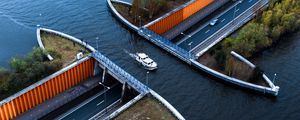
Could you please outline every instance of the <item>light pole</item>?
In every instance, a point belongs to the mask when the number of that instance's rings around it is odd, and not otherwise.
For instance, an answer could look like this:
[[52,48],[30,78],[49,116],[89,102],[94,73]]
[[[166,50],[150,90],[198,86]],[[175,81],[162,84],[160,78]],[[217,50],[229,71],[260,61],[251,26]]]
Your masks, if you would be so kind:
[[237,4],[236,4],[234,9],[233,20],[234,20],[236,12],[237,7],[241,2],[242,4],[242,0],[239,0]]
[[187,36],[189,39],[191,36],[192,35],[187,35],[182,32],[180,34],[184,35],[182,36]]
[[183,32],[179,33],[185,36],[185,34]]
[[141,28],[141,16],[138,16],[139,20],[139,25]]
[[147,87],[149,87],[148,82],[148,77],[149,71],[147,71],[146,78],[146,83]]
[[191,42],[188,44],[189,48],[189,56],[191,60],[191,47],[193,42]]
[[277,74],[275,72],[273,79],[273,84],[275,84],[275,82]]
[[111,89],[111,88],[107,86],[100,82],[98,83],[103,86],[103,87],[107,90],[103,92],[106,92],[104,94],[104,98],[105,106],[107,105],[106,98],[106,93],[109,89]]
[[96,48],[98,52],[98,41],[99,37],[97,35],[96,40]]

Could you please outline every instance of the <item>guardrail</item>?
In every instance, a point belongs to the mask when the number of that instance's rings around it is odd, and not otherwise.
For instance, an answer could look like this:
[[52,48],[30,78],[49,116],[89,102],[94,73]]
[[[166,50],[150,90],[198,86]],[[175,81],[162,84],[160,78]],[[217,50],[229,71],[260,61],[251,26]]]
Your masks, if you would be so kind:
[[264,8],[269,2],[269,0],[260,0],[245,11],[240,15],[233,20],[227,24],[222,28],[216,32],[208,38],[202,42],[190,51],[198,57],[205,53],[207,50],[222,40],[230,34],[239,28],[254,17],[255,15],[255,11],[257,11],[260,9]]
[[174,55],[178,57],[186,62],[190,64],[190,60],[188,59],[193,59],[194,57],[195,56],[191,53],[187,51],[182,48],[171,42],[167,39],[159,35],[148,29],[144,27],[143,27],[139,29],[138,34],[144,37],[149,40],[153,43],[159,46],[168,51]]
[[105,67],[110,71],[116,76],[120,79],[124,81],[130,85],[132,87],[141,93],[145,93],[149,91],[149,88],[140,82],[135,78],[118,66],[103,55],[100,53],[96,51],[92,53],[92,57],[93,57]]

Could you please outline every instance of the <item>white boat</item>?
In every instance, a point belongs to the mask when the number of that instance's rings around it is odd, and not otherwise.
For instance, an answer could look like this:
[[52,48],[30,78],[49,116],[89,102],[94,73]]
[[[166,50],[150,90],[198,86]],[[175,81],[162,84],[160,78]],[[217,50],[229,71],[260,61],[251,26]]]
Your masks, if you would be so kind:
[[136,56],[136,60],[140,63],[148,70],[153,70],[157,69],[157,63],[155,62],[144,53],[136,53],[135,58]]

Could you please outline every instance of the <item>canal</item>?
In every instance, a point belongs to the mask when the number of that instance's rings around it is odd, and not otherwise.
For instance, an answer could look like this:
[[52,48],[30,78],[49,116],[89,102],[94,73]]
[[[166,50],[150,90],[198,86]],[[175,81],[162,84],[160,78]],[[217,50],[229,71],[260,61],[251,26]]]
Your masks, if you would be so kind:
[[158,70],[149,73],[149,86],[156,91],[173,105],[187,120],[213,119],[300,119],[300,106],[298,102],[300,99],[300,84],[298,76],[300,72],[300,32],[291,35],[287,38],[282,38],[283,42],[273,48],[266,51],[253,60],[262,67],[271,79],[274,73],[278,73],[275,83],[281,87],[279,94],[276,98],[262,95],[230,85],[213,78],[202,72],[192,68],[190,66],[156,46],[137,36],[116,20],[109,11],[105,0],[87,0],[83,1],[73,0],[21,0],[4,0],[0,2],[0,59],[0,65],[8,67],[7,62],[11,56],[21,56],[31,50],[31,48],[37,45],[35,34],[36,25],[64,32],[86,41],[96,48],[102,53],[142,82],[146,84],[147,71],[137,64],[134,59],[130,57],[128,53],[145,52],[158,63]]

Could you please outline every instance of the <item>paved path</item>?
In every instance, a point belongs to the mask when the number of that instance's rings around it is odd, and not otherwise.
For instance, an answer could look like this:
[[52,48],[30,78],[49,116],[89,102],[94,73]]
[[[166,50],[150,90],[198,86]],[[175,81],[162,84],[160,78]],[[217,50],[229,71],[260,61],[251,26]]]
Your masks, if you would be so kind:
[[[101,111],[108,106],[117,101],[121,98],[121,94],[122,88],[121,84],[117,84],[119,85],[114,86],[108,90],[107,91],[103,91],[97,94],[74,108],[58,118],[58,119],[65,120],[84,120],[88,119],[92,117]],[[106,98],[108,99],[105,99]]]
[[214,34],[217,31],[230,22],[236,17],[243,13],[245,11],[250,7],[255,4],[258,0],[241,0],[239,1],[237,0],[236,7],[233,6],[225,12],[216,17],[218,20],[217,24],[213,26],[211,26],[208,24],[205,25],[198,30],[193,35],[192,33],[191,37],[183,41],[181,41],[178,43],[177,44],[184,49],[190,51],[210,36]]

